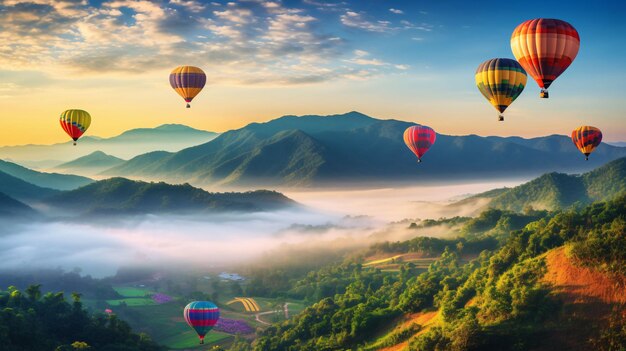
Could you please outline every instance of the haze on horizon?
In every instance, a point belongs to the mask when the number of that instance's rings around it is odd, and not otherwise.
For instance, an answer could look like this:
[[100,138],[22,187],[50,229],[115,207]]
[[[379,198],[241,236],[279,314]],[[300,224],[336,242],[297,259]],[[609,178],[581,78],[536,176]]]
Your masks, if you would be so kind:
[[[68,140],[58,124],[58,115],[67,108],[84,108],[93,115],[93,123],[86,135],[109,137],[133,128],[179,123],[200,129],[221,132],[289,114],[335,114],[355,110],[377,118],[395,118],[429,125],[442,134],[515,135],[527,137],[554,134],[567,134],[578,125],[589,124],[603,129],[606,141],[626,141],[625,70],[621,62],[625,48],[614,44],[626,31],[622,18],[626,5],[620,1],[551,3],[541,2],[508,3],[505,8],[459,1],[442,3],[382,2],[372,0],[353,2],[303,0],[291,2],[254,0],[210,3],[196,0],[130,1],[95,1],[89,2],[26,0],[0,0],[0,117],[3,121],[0,145],[47,144]],[[496,114],[474,86],[473,73],[480,62],[493,57],[513,57],[508,42],[513,28],[524,19],[555,16],[574,24],[581,36],[581,49],[573,65],[553,84],[549,101],[539,100],[537,86],[530,78],[525,91],[507,111],[506,123],[495,123]],[[186,63],[202,67],[208,75],[208,85],[187,110],[179,96],[170,89],[167,77],[172,68]]]

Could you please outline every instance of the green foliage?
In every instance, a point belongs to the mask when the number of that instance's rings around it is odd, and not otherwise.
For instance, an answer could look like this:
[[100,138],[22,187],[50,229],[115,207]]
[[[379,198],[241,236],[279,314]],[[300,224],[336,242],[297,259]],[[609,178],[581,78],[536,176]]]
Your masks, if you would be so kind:
[[529,206],[535,208],[552,210],[565,209],[576,206],[586,205],[594,201],[604,201],[609,200],[626,191],[626,158],[620,158],[592,171],[579,176],[556,173],[549,173],[522,185],[509,190],[495,197],[490,203],[490,207],[520,212]]
[[154,212],[193,211],[216,210],[220,211],[235,210],[267,210],[292,205],[293,201],[278,192],[263,190],[239,193],[210,193],[187,184],[173,185],[162,182],[156,183],[150,183],[120,178],[112,178],[96,182],[72,191],[63,192],[46,200],[48,204],[62,208],[77,211],[96,211],[100,214],[124,214]]
[[109,316],[101,315],[89,315],[82,306],[79,294],[73,294],[73,302],[68,304],[63,293],[49,293],[42,295],[39,285],[32,285],[27,288],[24,293],[14,287],[9,287],[6,292],[0,294],[0,343],[4,351],[55,350],[63,351],[95,349],[99,350],[150,351],[162,350],[162,348],[150,340],[147,336],[134,334],[126,323],[120,320],[114,315]]
[[[404,266],[399,274],[386,274],[374,269],[362,269],[358,262],[348,261],[322,268],[298,282],[292,290],[318,302],[292,320],[268,328],[254,344],[255,350],[342,350],[374,347],[371,337],[387,328],[389,322],[400,313],[410,313],[436,308],[440,311],[441,322],[409,341],[410,350],[500,350],[503,344],[514,350],[524,350],[536,347],[561,307],[559,302],[551,297],[549,288],[541,282],[547,270],[543,254],[549,250],[570,243],[575,257],[583,264],[602,267],[607,271],[623,277],[624,263],[624,229],[626,225],[626,193],[610,201],[592,204],[584,208],[551,213],[527,208],[524,214],[492,209],[465,223],[466,237],[456,240],[417,238],[403,242],[375,244],[365,254],[377,253],[420,252],[432,254],[440,250],[441,256],[421,274]],[[614,317],[615,321],[594,342],[604,345],[606,350],[618,350],[623,340],[623,323]],[[476,251],[487,248],[465,265],[459,260],[458,252]],[[389,343],[398,342],[416,333],[403,331],[388,335]]]

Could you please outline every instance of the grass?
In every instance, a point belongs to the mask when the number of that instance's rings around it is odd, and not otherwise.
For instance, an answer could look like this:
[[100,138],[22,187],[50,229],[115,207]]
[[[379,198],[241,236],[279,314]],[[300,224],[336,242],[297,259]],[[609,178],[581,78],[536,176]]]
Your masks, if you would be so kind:
[[128,298],[113,300],[106,300],[107,304],[111,306],[119,306],[120,304],[124,303],[128,306],[138,306],[155,305],[156,303],[150,298],[145,298],[141,297],[143,298]]
[[152,292],[146,288],[131,287],[123,286],[116,286],[118,287],[113,287],[113,288],[116,292],[122,296],[127,298],[140,297],[144,297],[153,293],[154,292]]
[[232,337],[231,335],[214,331],[210,331],[205,337],[205,345],[199,345],[199,339],[196,333],[190,327],[188,331],[179,333],[163,340],[162,339],[162,343],[170,348],[175,349],[204,348],[208,348],[212,344],[220,342]]
[[380,259],[368,262],[363,264],[364,267],[367,266],[375,265],[388,262],[404,256],[403,254],[399,254],[401,255],[397,255],[390,257],[382,259]]

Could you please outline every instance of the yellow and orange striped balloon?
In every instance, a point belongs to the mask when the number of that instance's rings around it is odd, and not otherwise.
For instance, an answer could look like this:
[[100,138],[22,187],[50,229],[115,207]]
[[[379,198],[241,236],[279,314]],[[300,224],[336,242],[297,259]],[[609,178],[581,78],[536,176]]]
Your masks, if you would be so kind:
[[573,131],[571,136],[573,142],[576,146],[585,156],[587,161],[589,155],[599,146],[602,140],[602,132],[598,128],[591,126],[582,126],[577,128]]

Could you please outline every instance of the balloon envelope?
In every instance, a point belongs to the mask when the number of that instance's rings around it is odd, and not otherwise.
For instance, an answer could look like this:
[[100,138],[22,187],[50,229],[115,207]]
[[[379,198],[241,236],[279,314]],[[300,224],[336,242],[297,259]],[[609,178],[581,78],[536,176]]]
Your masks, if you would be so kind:
[[476,84],[479,90],[486,99],[502,114],[507,108],[522,92],[526,84],[527,78],[526,73],[520,64],[515,60],[504,58],[494,58],[481,63],[477,69],[475,75]]
[[194,97],[198,95],[203,88],[206,82],[206,75],[200,68],[192,66],[180,66],[171,71],[169,78],[171,87],[187,102],[187,107],[190,107],[189,103],[193,100]]
[[417,126],[412,126],[406,129],[404,133],[404,139],[405,143],[410,150],[418,157],[418,162],[421,162],[421,158],[435,142],[436,138],[436,133],[432,128],[425,126],[415,125]]
[[77,109],[71,109],[63,112],[60,116],[60,122],[61,126],[66,133],[76,142],[85,132],[89,127],[91,123],[91,118],[90,114],[83,110]]
[[214,303],[207,301],[194,301],[187,305],[184,310],[184,317],[187,324],[193,328],[197,333],[202,344],[206,334],[214,327],[218,320],[220,315],[219,308]]
[[602,132],[598,128],[590,126],[582,126],[575,129],[572,133],[572,140],[576,146],[586,157],[587,160],[588,157],[602,141]]
[[540,18],[526,21],[519,25],[514,31],[511,37],[510,44],[514,55],[521,65],[535,80],[543,92],[548,89],[552,82],[568,68],[577,55],[580,45],[580,37],[575,28],[567,22],[556,19],[548,19]]

